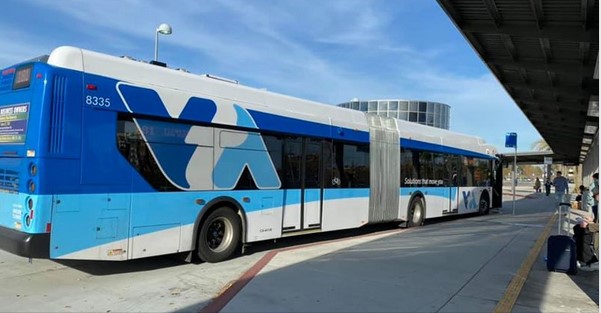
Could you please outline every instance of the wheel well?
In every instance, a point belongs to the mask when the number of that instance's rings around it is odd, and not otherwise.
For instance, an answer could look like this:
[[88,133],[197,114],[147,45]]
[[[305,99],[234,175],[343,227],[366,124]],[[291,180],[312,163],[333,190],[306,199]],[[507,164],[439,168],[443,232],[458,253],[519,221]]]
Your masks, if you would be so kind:
[[481,199],[483,198],[487,199],[489,206],[491,205],[491,200],[488,190],[485,189],[482,193],[480,197]]
[[241,233],[242,235],[241,242],[244,243],[246,242],[246,231],[245,231],[247,223],[246,216],[243,209],[237,201],[232,198],[228,197],[219,197],[212,200],[204,206],[198,215],[195,222],[193,231],[192,246],[196,248],[197,247],[198,233],[200,228],[202,224],[211,213],[219,208],[223,207],[227,207],[231,209],[239,215],[241,222]]

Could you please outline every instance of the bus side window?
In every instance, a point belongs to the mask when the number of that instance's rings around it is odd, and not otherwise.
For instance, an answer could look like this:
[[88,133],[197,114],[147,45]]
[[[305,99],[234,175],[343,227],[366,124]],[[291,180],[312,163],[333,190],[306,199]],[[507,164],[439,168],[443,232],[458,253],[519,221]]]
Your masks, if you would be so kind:
[[284,176],[282,162],[283,164],[283,150],[284,140],[282,136],[272,135],[268,135],[264,134],[262,136],[267,149],[273,164],[275,168],[279,178],[281,182],[284,182]]
[[302,150],[302,138],[298,137],[288,137],[285,139],[284,150],[284,173],[285,177],[284,182],[284,188],[288,188],[292,189],[301,187],[301,172]]
[[342,188],[342,171],[343,165],[341,159],[337,155],[342,153],[336,151],[336,146],[340,144],[325,140],[323,143],[323,153],[324,175],[324,188]]
[[449,178],[448,180],[449,182],[449,186],[457,187],[460,183],[460,175],[461,177],[460,165],[459,161],[460,159],[458,156],[449,154],[450,155],[446,155],[447,162],[445,167],[446,167],[447,172],[446,172]]
[[344,144],[344,153],[343,157],[345,177],[348,185],[343,185],[343,187],[352,188],[368,188],[370,184],[369,163],[369,145],[362,145]]

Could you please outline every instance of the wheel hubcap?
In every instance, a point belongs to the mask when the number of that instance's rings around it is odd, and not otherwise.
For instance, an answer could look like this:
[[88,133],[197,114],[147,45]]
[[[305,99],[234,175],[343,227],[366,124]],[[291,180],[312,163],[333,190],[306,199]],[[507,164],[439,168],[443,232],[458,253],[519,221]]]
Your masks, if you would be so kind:
[[417,225],[421,221],[422,213],[421,206],[418,204],[416,204],[413,211],[413,217],[412,219],[413,223]]
[[233,227],[230,221],[222,217],[219,217],[210,222],[207,232],[207,245],[212,251],[216,252],[220,252],[224,250],[229,246],[232,241],[233,235]]
[[481,211],[485,211],[488,207],[488,204],[486,200],[481,200],[480,203],[480,209]]

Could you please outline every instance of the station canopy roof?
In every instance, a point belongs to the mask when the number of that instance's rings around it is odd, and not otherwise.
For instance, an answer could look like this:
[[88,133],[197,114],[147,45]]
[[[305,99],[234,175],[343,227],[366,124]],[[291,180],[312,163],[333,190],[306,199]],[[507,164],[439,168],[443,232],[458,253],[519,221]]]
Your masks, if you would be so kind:
[[[598,72],[599,36],[599,0],[438,0],[440,5],[532,124],[551,148],[554,163],[578,164],[584,160],[593,140],[598,140],[599,111],[598,98],[599,91]],[[529,155],[528,163],[538,158],[543,164],[543,156]],[[527,159],[517,159],[521,162]]]

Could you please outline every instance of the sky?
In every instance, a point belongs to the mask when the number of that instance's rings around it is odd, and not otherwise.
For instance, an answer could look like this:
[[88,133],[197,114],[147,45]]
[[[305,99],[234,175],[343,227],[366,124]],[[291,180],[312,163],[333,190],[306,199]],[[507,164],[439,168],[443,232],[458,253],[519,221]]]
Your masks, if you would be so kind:
[[542,138],[435,0],[175,0],[171,1],[135,0],[76,1],[72,0],[4,0],[0,29],[0,68],[48,53],[58,46],[68,45],[118,56],[126,55],[141,60],[152,60],[154,56],[155,30],[162,23],[171,24],[173,34],[159,36],[159,60],[174,68],[184,68],[193,73],[203,74],[207,73],[237,80],[244,85],[333,105],[357,98],[362,100],[383,99],[421,100],[445,103],[451,106],[450,130],[478,136],[504,153],[513,153],[514,148],[505,148],[505,136],[509,131],[518,133],[518,152],[531,151],[533,143]]

